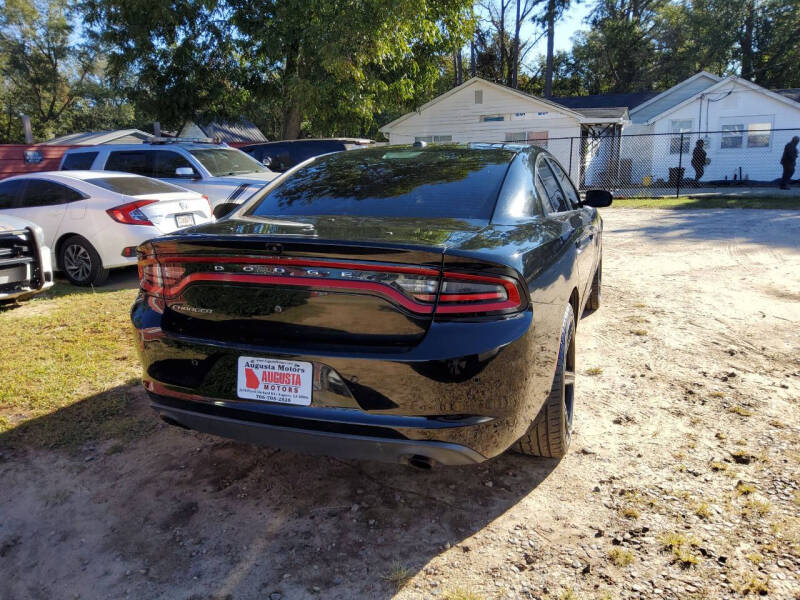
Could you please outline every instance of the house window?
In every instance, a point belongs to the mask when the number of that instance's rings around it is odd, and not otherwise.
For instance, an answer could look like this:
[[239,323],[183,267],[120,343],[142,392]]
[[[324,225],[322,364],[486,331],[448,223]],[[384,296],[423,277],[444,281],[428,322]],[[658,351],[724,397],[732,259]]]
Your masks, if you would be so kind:
[[688,153],[690,148],[690,136],[684,135],[682,145],[681,142],[681,137],[673,134],[684,134],[691,132],[693,123],[693,120],[673,120],[671,123],[671,131],[673,135],[670,139],[670,154]]
[[415,137],[415,142],[438,143],[445,143],[452,142],[452,135],[432,135],[430,136],[419,136]]
[[501,114],[496,114],[492,115],[480,115],[480,122],[500,122],[505,121],[505,115]]
[[548,140],[548,131],[529,131],[527,135],[527,140],[534,143],[539,146],[546,148]]
[[483,91],[481,90],[475,90],[474,94],[475,104],[482,104],[483,102]]
[[742,148],[743,144],[744,130],[744,124],[728,124],[726,125],[722,125],[721,144],[721,149],[737,149]]
[[505,135],[505,142],[525,142],[527,138],[526,137],[526,133],[523,131],[519,132],[507,132]]
[[770,145],[772,124],[768,122],[764,122],[760,123],[752,123],[748,125],[747,142],[747,148],[768,148]]

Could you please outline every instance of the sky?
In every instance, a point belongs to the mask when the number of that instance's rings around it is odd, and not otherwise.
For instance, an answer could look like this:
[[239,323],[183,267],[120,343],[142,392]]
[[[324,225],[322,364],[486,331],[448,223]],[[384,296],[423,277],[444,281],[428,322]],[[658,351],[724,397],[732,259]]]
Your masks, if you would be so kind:
[[[565,14],[555,25],[555,34],[554,47],[555,51],[563,50],[567,51],[572,48],[572,36],[580,30],[587,30],[588,26],[584,22],[595,3],[590,0],[583,0],[577,3],[573,0],[572,4]],[[528,52],[525,63],[529,64],[533,63],[537,54],[546,54],[546,36],[542,36],[535,46]],[[542,28],[528,22],[522,27],[521,34],[522,38],[534,39],[543,33]]]

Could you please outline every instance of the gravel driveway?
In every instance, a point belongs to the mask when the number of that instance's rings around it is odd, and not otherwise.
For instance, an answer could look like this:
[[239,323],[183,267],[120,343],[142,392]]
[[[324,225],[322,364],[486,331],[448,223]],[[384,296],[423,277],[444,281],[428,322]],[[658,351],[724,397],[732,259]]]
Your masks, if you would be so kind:
[[[310,457],[250,446],[165,426],[125,447],[110,441],[86,446],[75,452],[39,451],[18,447],[0,449],[0,598],[330,599],[379,598],[716,598],[767,593],[770,598],[799,598],[800,582],[800,212],[744,210],[609,210],[605,211],[604,306],[578,323],[577,431],[570,454],[559,463],[508,454],[478,467],[417,471],[405,467]],[[149,409],[143,394],[133,387],[132,412],[146,414]]]

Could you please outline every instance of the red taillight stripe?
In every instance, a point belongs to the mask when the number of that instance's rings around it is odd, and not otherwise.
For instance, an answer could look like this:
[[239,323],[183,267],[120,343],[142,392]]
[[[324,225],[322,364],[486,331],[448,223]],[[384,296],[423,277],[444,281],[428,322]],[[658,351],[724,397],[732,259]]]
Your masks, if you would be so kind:
[[209,273],[195,273],[184,278],[174,286],[164,288],[164,292],[167,297],[173,297],[179,294],[190,284],[198,281],[254,283],[313,288],[317,290],[346,290],[360,292],[368,292],[388,298],[414,312],[428,314],[433,311],[433,307],[413,301],[401,293],[386,285],[375,282],[336,280],[296,277],[291,278],[276,276],[241,274]]
[[163,263],[171,262],[184,263],[232,263],[255,264],[269,264],[300,267],[305,266],[323,267],[367,271],[390,272],[432,276],[439,277],[440,272],[435,269],[420,267],[412,267],[363,263],[356,263],[321,260],[271,257],[267,258],[245,257],[192,257],[168,256],[166,257],[159,257],[159,261]]
[[489,292],[487,293],[477,293],[455,294],[441,294],[439,298],[439,302],[465,302],[474,301],[499,300],[505,296],[499,292]]

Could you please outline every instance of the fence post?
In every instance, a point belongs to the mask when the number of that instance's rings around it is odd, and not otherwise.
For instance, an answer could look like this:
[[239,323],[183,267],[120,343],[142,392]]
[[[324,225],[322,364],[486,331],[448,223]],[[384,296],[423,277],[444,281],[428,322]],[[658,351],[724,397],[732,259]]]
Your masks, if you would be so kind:
[[680,134],[679,157],[679,163],[677,172],[676,183],[676,199],[680,194],[680,186],[682,178],[682,166],[683,146],[684,134],[682,131]]
[[572,174],[571,172],[572,168],[573,152],[573,147],[574,137],[570,137],[570,141],[569,162],[569,168],[568,173],[571,179]]

